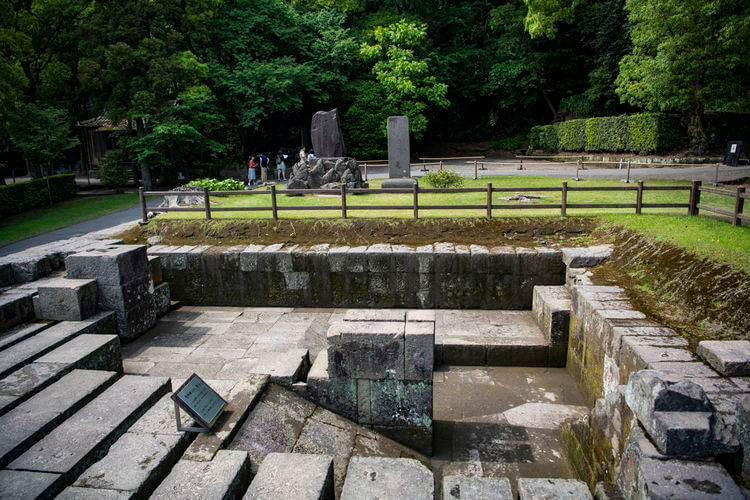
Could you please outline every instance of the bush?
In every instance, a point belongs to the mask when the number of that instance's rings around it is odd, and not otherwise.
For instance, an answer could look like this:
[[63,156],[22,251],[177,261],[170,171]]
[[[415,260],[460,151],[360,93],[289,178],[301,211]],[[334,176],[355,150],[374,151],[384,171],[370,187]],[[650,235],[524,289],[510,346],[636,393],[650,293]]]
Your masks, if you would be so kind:
[[[0,187],[0,213],[7,215],[17,214],[32,209],[49,205],[49,195],[47,189],[47,179],[42,178],[20,182]],[[48,177],[53,202],[58,202],[76,197],[75,174],[62,174]]]
[[123,153],[119,150],[109,150],[101,160],[99,164],[100,179],[105,186],[115,189],[118,192],[122,192],[127,183],[128,178],[125,170],[122,164],[123,158]]
[[198,186],[208,188],[209,191],[225,191],[242,190],[246,188],[243,182],[233,179],[226,179],[222,180],[207,178],[190,181],[187,185],[194,186]]
[[530,134],[530,149],[537,149],[549,151],[587,151],[648,153],[676,149],[684,145],[686,141],[686,134],[676,117],[659,113],[643,113],[639,114],[573,120],[549,125],[532,127]]
[[424,182],[433,187],[438,188],[442,188],[461,187],[463,184],[463,180],[462,176],[453,170],[443,169],[444,170],[430,171],[421,178],[425,181]]
[[492,141],[492,145],[493,149],[498,150],[502,150],[509,151],[523,149],[528,145],[529,141],[527,135],[522,134],[514,136],[497,139]]

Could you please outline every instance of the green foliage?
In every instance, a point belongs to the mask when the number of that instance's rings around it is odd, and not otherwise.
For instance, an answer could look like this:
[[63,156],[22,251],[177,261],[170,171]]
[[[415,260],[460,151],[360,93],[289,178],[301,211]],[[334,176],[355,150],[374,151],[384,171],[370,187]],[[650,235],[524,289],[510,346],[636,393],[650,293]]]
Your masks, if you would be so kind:
[[106,186],[115,189],[118,193],[122,192],[127,183],[128,178],[122,163],[124,158],[121,150],[109,150],[100,161],[99,168],[101,182]]
[[209,178],[199,179],[191,181],[186,185],[193,186],[198,186],[207,188],[211,191],[221,191],[244,190],[245,186],[243,182],[233,179],[227,179],[221,180]]
[[587,151],[648,153],[672,150],[683,145],[684,131],[674,117],[657,113],[643,113],[639,114],[572,120],[544,126],[535,126],[530,130],[530,148],[551,151]]
[[446,109],[450,103],[446,97],[449,88],[446,84],[438,82],[437,78],[431,74],[429,61],[417,54],[427,40],[426,24],[414,23],[403,20],[386,26],[378,26],[372,31],[370,43],[364,41],[360,47],[360,56],[366,61],[374,61],[372,73],[381,87],[388,106],[398,113],[409,117],[409,129],[415,138],[421,138],[427,128],[428,118],[428,107],[431,105]]
[[385,128],[388,116],[395,114],[393,109],[387,105],[383,88],[376,82],[366,81],[358,81],[352,86],[355,97],[354,101],[345,114],[341,125],[346,137],[346,143],[351,155],[361,159],[375,159],[384,158],[387,153]]
[[33,104],[21,105],[18,115],[12,117],[11,136],[13,143],[23,154],[25,159],[33,163],[48,165],[64,156],[65,151],[75,146],[75,143],[70,140],[70,124],[67,119],[67,115],[65,111],[58,108]]
[[[47,179],[41,178],[8,185],[0,185],[0,213],[7,215],[17,214],[33,208],[49,205],[49,194],[47,186]],[[49,185],[53,202],[56,202],[76,197],[75,174],[63,174],[49,177]]]
[[492,141],[492,145],[493,149],[498,150],[502,150],[509,151],[523,149],[527,146],[529,142],[528,138],[526,134],[519,134],[519,135],[497,139]]
[[444,188],[461,187],[463,184],[463,177],[458,173],[449,169],[444,169],[436,171],[431,171],[422,176],[422,180],[429,185],[436,188]]
[[574,12],[576,7],[584,1],[580,0],[564,1],[556,0],[523,0],[528,9],[524,22],[526,29],[533,38],[543,37],[554,38],[557,32],[557,23],[562,22],[571,23],[574,19]]
[[622,59],[617,80],[617,90],[623,100],[635,106],[642,106],[651,111],[677,112],[683,115],[692,147],[697,151],[703,150],[706,140],[702,117],[704,110],[746,110],[750,103],[746,86],[747,76],[750,72],[750,46],[747,42],[750,38],[750,3],[740,0],[626,0],[626,8],[629,12],[629,19],[633,26],[632,32],[633,52]]

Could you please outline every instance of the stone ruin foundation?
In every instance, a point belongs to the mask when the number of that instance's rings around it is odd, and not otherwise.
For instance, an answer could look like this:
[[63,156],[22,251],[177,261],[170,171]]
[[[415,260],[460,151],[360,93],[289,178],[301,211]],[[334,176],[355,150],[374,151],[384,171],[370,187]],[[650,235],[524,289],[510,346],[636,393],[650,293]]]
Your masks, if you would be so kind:
[[304,162],[299,162],[292,167],[286,189],[339,189],[340,185],[346,185],[347,189],[360,188],[366,188],[370,185],[363,180],[362,174],[357,161],[353,158],[317,158],[310,160],[309,166]]
[[[0,260],[2,332],[0,336],[0,425],[6,437],[0,451],[0,497],[85,498],[119,494],[136,497],[184,498],[200,487],[205,498],[312,495],[316,498],[433,498],[437,490],[446,498],[545,498],[567,494],[569,498],[666,498],[744,498],[750,467],[750,341],[706,341],[691,352],[686,340],[633,308],[621,287],[593,285],[590,268],[607,258],[610,248],[529,249],[438,244],[417,248],[385,244],[357,247],[254,245],[235,247],[120,245],[112,241]],[[435,383],[451,374],[434,370],[445,364],[566,367],[589,406],[563,420],[559,435],[578,479],[517,477],[513,481],[494,475],[442,472],[436,485],[428,456],[435,452]],[[174,431],[169,392],[177,380],[221,350],[229,356],[208,376],[231,405],[212,433],[193,436]],[[440,331],[447,307],[460,319],[461,311],[502,309],[531,315],[541,340],[520,343],[517,325],[489,325],[516,338],[513,342]],[[309,334],[288,323],[278,332],[257,322],[274,307],[302,304],[317,307],[359,307],[333,313],[312,367],[308,351],[290,343]],[[475,437],[480,455],[485,446],[533,463],[533,453],[517,443],[525,421],[539,419],[536,402],[503,414],[509,421]],[[240,360],[229,352],[246,334],[258,337]],[[222,348],[186,347],[205,338]],[[205,306],[245,306],[244,312],[228,308],[202,311]],[[151,450],[152,461],[137,460],[143,450]],[[64,265],[66,274],[44,278]],[[173,369],[175,381],[157,373]]]

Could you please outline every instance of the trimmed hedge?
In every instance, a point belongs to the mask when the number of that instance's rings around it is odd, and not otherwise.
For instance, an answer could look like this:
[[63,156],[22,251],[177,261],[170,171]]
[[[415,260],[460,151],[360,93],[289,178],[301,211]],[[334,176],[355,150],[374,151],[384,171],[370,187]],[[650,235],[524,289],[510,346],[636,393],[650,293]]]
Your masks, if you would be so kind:
[[658,113],[643,113],[638,114],[570,120],[549,125],[532,127],[530,134],[531,148],[552,151],[591,151],[648,153],[678,148],[685,145],[686,134],[676,117]]
[[[46,179],[41,178],[8,185],[0,186],[0,213],[7,215],[17,214],[31,209],[50,205]],[[77,192],[74,173],[49,176],[49,182],[53,201],[57,202],[74,198]]]

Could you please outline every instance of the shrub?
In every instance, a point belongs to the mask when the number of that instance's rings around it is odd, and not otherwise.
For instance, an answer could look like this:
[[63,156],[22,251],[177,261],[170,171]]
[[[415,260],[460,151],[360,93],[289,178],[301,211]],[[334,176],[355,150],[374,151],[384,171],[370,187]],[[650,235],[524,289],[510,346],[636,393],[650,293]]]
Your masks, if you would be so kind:
[[502,138],[492,141],[492,145],[493,149],[498,150],[515,150],[524,149],[529,142],[527,135],[522,134],[514,136]]
[[630,140],[629,121],[628,115],[616,116],[592,118],[586,119],[585,134],[585,151],[597,151],[616,152],[629,151]]
[[125,170],[122,164],[123,158],[123,153],[119,150],[109,150],[101,160],[99,164],[100,178],[104,185],[114,189],[118,192],[122,192],[127,183],[128,178]]
[[443,169],[444,170],[430,171],[421,178],[429,185],[436,188],[442,188],[461,187],[463,184],[463,180],[462,176],[453,170]]
[[537,149],[549,151],[555,151],[559,149],[559,144],[556,125],[545,125],[543,126],[536,126],[531,128],[530,135],[530,149]]
[[227,179],[221,180],[209,178],[200,179],[189,182],[187,185],[205,187],[210,191],[223,191],[242,190],[246,188],[243,182],[233,179]]
[[[4,186],[0,186],[0,213],[7,215],[17,214],[37,207],[48,206],[49,202],[49,195],[47,189],[47,179],[41,178],[28,181],[19,182]],[[74,173],[49,176],[49,185],[54,203],[76,197],[76,186]]]
[[585,133],[587,120],[581,119],[575,119],[555,124],[556,128],[559,142],[559,149],[566,151],[584,151],[586,144],[586,135]]

